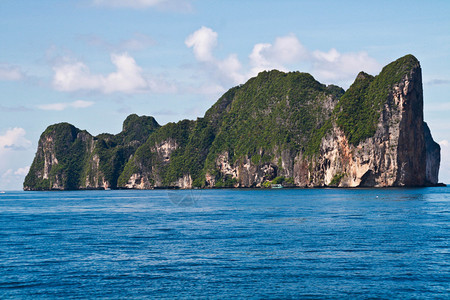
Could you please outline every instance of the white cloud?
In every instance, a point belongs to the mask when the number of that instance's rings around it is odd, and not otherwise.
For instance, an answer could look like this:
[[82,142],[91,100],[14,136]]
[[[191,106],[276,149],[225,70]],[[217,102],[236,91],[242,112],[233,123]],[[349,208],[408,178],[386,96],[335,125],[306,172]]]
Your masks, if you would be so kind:
[[15,168],[9,168],[5,170],[1,170],[0,173],[0,190],[18,190],[22,188],[22,184],[25,176],[28,174],[29,168],[30,167],[22,167],[24,168],[19,168],[15,170],[13,169]]
[[142,69],[138,66],[133,58],[127,54],[121,55],[112,55],[111,58],[112,63],[117,67],[117,72],[112,73],[107,76],[103,81],[103,87],[106,93],[109,93],[117,91],[132,92],[141,90],[145,89],[149,86],[146,81],[142,76]]
[[28,174],[30,167],[31,166],[25,166],[27,167],[18,168],[15,172],[14,170],[14,175],[25,176]]
[[0,135],[0,159],[5,151],[14,150],[21,150],[29,148],[31,145],[31,141],[25,138],[26,132],[23,128],[15,127],[17,128],[8,129],[4,135]]
[[25,137],[27,132],[22,128],[17,127],[9,129],[2,135],[0,135],[0,190],[9,189],[20,189],[23,178],[28,171],[28,167],[17,168],[17,165],[23,165],[24,159],[28,160],[31,152],[31,147],[32,143]]
[[345,53],[341,54],[334,48],[327,52],[317,51],[312,52],[313,72],[315,76],[325,81],[333,80],[352,79],[362,70],[368,73],[379,73],[381,66],[375,59],[370,57],[366,52],[350,53]]
[[21,70],[17,67],[6,64],[0,64],[0,80],[11,81],[15,81],[23,79],[24,75]]
[[142,70],[131,56],[126,53],[122,54],[111,54],[111,61],[116,67],[117,71],[107,75],[95,74],[91,73],[89,68],[83,62],[65,63],[57,66],[53,68],[55,73],[53,80],[53,84],[56,89],[62,91],[92,90],[107,93],[121,92],[128,93],[134,93],[148,90],[149,84],[143,76]]
[[237,55],[233,54],[230,54],[226,59],[222,60],[216,61],[216,66],[219,72],[219,74],[222,78],[224,77],[231,80],[236,84],[244,82],[247,79],[245,75],[241,73],[241,71],[242,67],[240,61],[238,59]]
[[241,82],[246,79],[241,70],[242,67],[240,62],[235,54],[231,54],[226,58],[222,60],[215,58],[213,54],[213,50],[217,45],[217,40],[218,34],[211,29],[203,26],[198,30],[193,33],[186,38],[185,43],[188,48],[192,48],[194,55],[199,62],[203,63],[204,68],[213,76],[219,80],[227,84],[236,84]]
[[186,38],[185,43],[188,48],[192,47],[195,56],[197,60],[204,62],[213,61],[214,59],[212,51],[217,45],[217,40],[218,34],[211,29],[203,26],[201,28],[190,35]]
[[216,78],[223,84],[235,83],[233,84],[243,83],[251,77],[262,71],[276,69],[283,71],[294,70],[299,70],[310,73],[320,81],[329,83],[344,84],[354,80],[357,74],[361,71],[372,73],[378,73],[382,66],[365,52],[349,53],[341,53],[333,48],[327,52],[317,50],[313,51],[307,49],[294,34],[278,37],[271,43],[259,43],[255,44],[249,58],[247,71],[243,66],[237,55],[233,54],[222,60],[215,58],[213,52],[218,43],[218,34],[211,29],[204,26],[187,37],[185,43],[188,48],[192,48],[195,57],[209,76],[209,78]]
[[184,12],[193,10],[189,0],[184,0],[93,0],[93,4],[99,6],[121,8],[127,8],[140,9],[154,7],[161,9],[180,11]]
[[60,111],[64,110],[68,108],[86,108],[91,106],[95,103],[94,102],[81,100],[77,100],[77,101],[66,103],[55,103],[38,105],[38,108],[42,110],[51,110]]
[[92,106],[94,103],[90,101],[78,100],[75,101],[71,103],[70,102],[70,106],[74,107],[75,108],[86,108]]
[[258,43],[253,47],[253,51],[252,52],[249,56],[250,60],[250,62],[256,70],[262,68],[264,71],[266,68],[270,68],[271,63],[264,53],[267,49],[271,49],[272,45],[267,43]]
[[285,64],[295,63],[308,58],[309,54],[307,50],[293,34],[276,38],[274,44],[266,43],[260,43],[255,45],[252,52],[249,57],[252,68],[251,74],[256,75],[259,71],[274,69],[285,70]]

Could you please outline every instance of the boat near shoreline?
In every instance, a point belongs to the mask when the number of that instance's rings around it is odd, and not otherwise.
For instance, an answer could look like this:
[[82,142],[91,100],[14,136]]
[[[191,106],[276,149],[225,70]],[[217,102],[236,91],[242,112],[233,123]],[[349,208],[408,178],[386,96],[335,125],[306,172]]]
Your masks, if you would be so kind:
[[271,187],[273,189],[279,189],[284,188],[282,184],[271,184],[270,188]]

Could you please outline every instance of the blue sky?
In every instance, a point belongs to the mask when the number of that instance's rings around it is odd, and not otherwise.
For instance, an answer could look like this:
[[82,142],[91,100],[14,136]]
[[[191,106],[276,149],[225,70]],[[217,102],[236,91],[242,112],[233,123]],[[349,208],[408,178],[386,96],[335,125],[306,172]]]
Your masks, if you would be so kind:
[[450,1],[301,1],[287,0],[273,1],[257,0],[81,0],[77,1],[39,0],[1,0],[0,8],[0,190],[21,189],[23,180],[35,154],[39,137],[47,126],[59,122],[68,122],[95,135],[103,132],[118,133],[126,116],[132,113],[154,116],[160,124],[199,117],[229,88],[245,81],[265,69],[308,72],[323,83],[335,83],[347,89],[361,69],[375,76],[384,65],[408,53],[415,55],[421,63],[423,73],[425,117],[435,139],[442,147],[440,181],[450,183],[450,18]]

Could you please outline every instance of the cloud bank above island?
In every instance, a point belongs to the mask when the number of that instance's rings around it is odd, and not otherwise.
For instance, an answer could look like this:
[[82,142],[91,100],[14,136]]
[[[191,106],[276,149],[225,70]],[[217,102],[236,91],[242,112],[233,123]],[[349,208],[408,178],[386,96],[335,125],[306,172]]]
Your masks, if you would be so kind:
[[[128,52],[110,54],[110,61],[117,70],[107,74],[93,73],[88,65],[81,61],[67,58],[53,67],[54,74],[52,84],[56,90],[65,92],[90,91],[106,94],[117,93],[129,94],[146,92],[165,93],[176,93],[196,90],[201,93],[221,93],[235,85],[244,83],[250,78],[265,70],[277,69],[281,71],[294,71],[299,70],[310,73],[322,82],[339,84],[352,82],[360,71],[375,74],[380,71],[381,65],[373,58],[363,51],[351,53],[342,53],[333,48],[326,52],[318,50],[310,50],[304,46],[296,35],[292,34],[276,37],[272,43],[258,43],[254,45],[246,60],[240,59],[236,53],[230,53],[224,58],[220,58],[215,55],[215,51],[219,44],[219,34],[209,27],[203,26],[187,36],[184,42],[186,47],[191,50],[197,63],[196,72],[203,74],[207,81],[195,83],[202,89],[191,87],[180,78],[161,77],[153,76],[148,70],[144,70]],[[178,82],[176,86],[168,82]]]
[[289,71],[300,70],[299,66],[304,66],[305,69],[300,71],[310,72],[317,80],[327,82],[337,81],[337,83],[352,81],[360,71],[376,74],[380,71],[381,65],[373,58],[363,51],[352,53],[341,53],[334,48],[326,52],[318,50],[308,50],[294,34],[277,37],[273,43],[258,43],[254,45],[252,51],[248,57],[247,68],[243,68],[243,63],[239,60],[236,54],[230,54],[224,59],[219,59],[214,56],[214,51],[218,44],[218,33],[207,27],[203,26],[185,39],[186,46],[191,49],[197,61],[201,64],[201,68],[206,72],[212,75],[220,81],[235,84],[240,84],[264,70],[277,69],[283,71]]

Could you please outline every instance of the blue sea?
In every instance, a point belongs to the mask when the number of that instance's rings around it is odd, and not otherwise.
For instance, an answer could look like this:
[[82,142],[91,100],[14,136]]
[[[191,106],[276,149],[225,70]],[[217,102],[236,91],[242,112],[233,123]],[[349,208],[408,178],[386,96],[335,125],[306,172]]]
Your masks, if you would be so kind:
[[175,298],[204,299],[280,299],[441,299],[450,298],[450,187],[414,189],[310,189],[244,190],[174,190],[118,191],[28,192],[7,192],[0,195],[0,299],[39,299],[43,298],[86,299],[171,299]]

